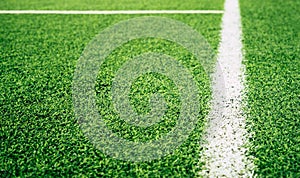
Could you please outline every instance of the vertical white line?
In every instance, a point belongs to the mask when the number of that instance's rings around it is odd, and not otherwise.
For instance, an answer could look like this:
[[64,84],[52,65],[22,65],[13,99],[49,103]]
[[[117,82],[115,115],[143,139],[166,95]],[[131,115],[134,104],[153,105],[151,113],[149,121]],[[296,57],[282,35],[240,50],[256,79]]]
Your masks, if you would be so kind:
[[203,145],[203,154],[200,161],[205,164],[199,174],[204,177],[253,177],[253,165],[250,159],[246,157],[245,153],[247,150],[244,145],[247,144],[247,133],[245,123],[245,119],[242,112],[242,94],[244,87],[243,85],[244,77],[242,61],[242,37],[240,13],[238,0],[226,0],[225,5],[225,11],[223,15],[222,22],[221,42],[219,48],[218,61],[218,66],[213,76],[213,96],[211,112],[208,117],[209,120],[204,138],[206,141]]

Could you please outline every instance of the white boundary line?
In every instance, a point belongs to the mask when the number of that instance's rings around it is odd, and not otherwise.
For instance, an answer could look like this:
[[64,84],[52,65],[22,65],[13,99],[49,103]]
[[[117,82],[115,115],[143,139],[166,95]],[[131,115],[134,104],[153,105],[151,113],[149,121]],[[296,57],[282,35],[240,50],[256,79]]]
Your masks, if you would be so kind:
[[81,10],[32,10],[0,10],[0,14],[79,14],[104,15],[125,14],[223,14],[224,10],[85,10],[87,11]]
[[[242,110],[242,104],[244,85],[244,67],[242,64],[243,55],[242,50],[242,39],[241,20],[238,0],[225,0],[225,11],[222,20],[221,43],[220,41],[219,52],[217,60],[218,66],[213,76],[213,92],[212,107],[208,117],[208,123],[206,132],[204,138],[207,142],[203,144],[203,154],[200,161],[204,163],[203,169],[200,173],[201,176],[206,177],[253,177],[253,164],[250,159],[246,157],[246,152],[247,150],[245,146],[248,142],[245,120]],[[222,83],[223,81],[225,84],[225,89]]]

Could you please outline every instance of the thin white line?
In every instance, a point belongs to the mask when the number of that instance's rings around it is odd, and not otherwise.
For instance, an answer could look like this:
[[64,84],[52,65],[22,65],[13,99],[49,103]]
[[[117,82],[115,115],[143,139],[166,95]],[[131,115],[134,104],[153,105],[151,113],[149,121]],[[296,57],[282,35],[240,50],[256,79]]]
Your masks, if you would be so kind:
[[243,97],[242,93],[244,88],[244,67],[242,63],[243,56],[242,51],[242,37],[240,13],[238,0],[225,0],[225,11],[223,15],[222,22],[221,42],[219,48],[219,52],[217,60],[218,66],[213,76],[213,92],[212,107],[208,117],[209,120],[204,138],[207,142],[203,144],[203,154],[200,161],[205,164],[202,168],[200,175],[204,177],[253,177],[253,163],[246,155],[246,146],[248,138],[245,122],[246,122],[242,112],[242,101]]
[[224,12],[221,10],[88,10],[84,11],[78,10],[0,10],[0,14],[81,14],[104,15],[125,14],[221,14]]

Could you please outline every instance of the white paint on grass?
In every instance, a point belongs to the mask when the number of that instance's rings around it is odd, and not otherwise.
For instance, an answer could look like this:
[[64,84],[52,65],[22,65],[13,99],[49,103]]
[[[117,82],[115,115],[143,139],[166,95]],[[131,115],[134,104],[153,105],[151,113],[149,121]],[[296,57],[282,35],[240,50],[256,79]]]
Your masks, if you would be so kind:
[[[204,150],[200,161],[205,164],[200,174],[202,177],[227,177],[231,178],[236,177],[253,177],[253,165],[251,161],[245,154],[247,150],[245,146],[247,143],[247,134],[245,122],[245,119],[242,112],[242,93],[244,88],[243,84],[244,78],[242,60],[242,45],[241,38],[242,38],[240,13],[238,0],[226,0],[225,5],[225,11],[223,15],[222,23],[221,42],[219,47],[218,62],[219,67],[218,67],[213,75],[213,96],[211,112],[208,117],[208,123],[206,132],[204,138],[206,141],[203,146]],[[222,83],[223,81],[225,84],[225,89]]]
[[0,14],[79,14],[104,15],[125,14],[221,14],[224,12],[221,10],[0,10]]

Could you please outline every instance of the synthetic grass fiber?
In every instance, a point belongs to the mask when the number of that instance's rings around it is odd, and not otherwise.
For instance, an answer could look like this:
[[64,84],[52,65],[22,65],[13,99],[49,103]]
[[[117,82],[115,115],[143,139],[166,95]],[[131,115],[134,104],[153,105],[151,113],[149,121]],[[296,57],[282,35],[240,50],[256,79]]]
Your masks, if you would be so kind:
[[[174,124],[178,115],[178,92],[172,81],[162,75],[151,73],[137,78],[133,84],[130,96],[132,105],[136,106],[136,113],[147,113],[149,109],[148,100],[151,93],[160,92],[166,99],[169,109],[163,121],[148,129],[143,129],[129,126],[117,117],[110,107],[110,92],[111,82],[117,68],[132,55],[150,51],[165,52],[182,62],[193,75],[201,94],[201,111],[198,124],[188,139],[176,150],[171,154],[161,159],[148,162],[136,163],[117,160],[105,155],[95,148],[82,133],[74,115],[72,100],[72,80],[77,61],[85,47],[93,37],[105,28],[122,20],[139,16],[137,15],[116,15],[112,16],[98,15],[1,15],[0,42],[0,105],[1,124],[0,129],[0,167],[1,175],[8,176],[29,176],[34,177],[43,176],[85,176],[122,177],[126,176],[153,177],[191,177],[196,175],[198,171],[200,147],[199,140],[202,134],[204,117],[208,114],[208,102],[210,98],[209,82],[208,77],[192,55],[182,47],[167,41],[156,39],[142,39],[133,41],[114,51],[108,58],[99,72],[95,89],[98,99],[97,103],[107,110],[99,110],[110,128],[121,136],[129,140],[144,141],[159,137],[168,131]],[[182,21],[201,33],[207,40],[215,51],[219,43],[219,36],[221,15],[166,15],[164,16]]]
[[253,136],[250,141],[251,145],[249,154],[255,157],[254,162],[257,168],[254,172],[260,177],[300,177],[300,135],[299,131],[300,115],[300,55],[300,28],[299,24],[300,18],[300,1],[286,0],[278,0],[274,1],[270,0],[260,1],[256,0],[252,1],[242,0],[240,4],[241,6],[244,40],[247,88],[247,115],[249,131]]

